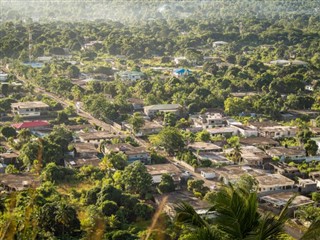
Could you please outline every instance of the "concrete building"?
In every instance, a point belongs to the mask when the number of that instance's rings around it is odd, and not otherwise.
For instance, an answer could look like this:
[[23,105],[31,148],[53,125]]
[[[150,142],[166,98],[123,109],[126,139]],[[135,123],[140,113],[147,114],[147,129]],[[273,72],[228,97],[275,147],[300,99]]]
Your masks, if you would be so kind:
[[282,175],[278,174],[263,174],[265,175],[255,176],[255,178],[258,183],[258,191],[259,195],[264,195],[272,193],[276,193],[288,191],[298,191],[295,187],[295,182],[292,180]]
[[200,153],[217,152],[222,152],[222,148],[221,147],[217,145],[212,143],[202,142],[195,142],[188,145],[187,148],[194,152]]
[[41,182],[40,183],[39,176],[38,176],[28,173],[21,173],[17,174],[0,174],[0,184],[4,189],[4,190],[9,192],[16,191],[21,191],[30,188],[35,188],[39,187]]
[[306,194],[310,193],[318,191],[317,190],[317,183],[314,181],[310,179],[305,179],[299,178],[298,181],[298,186],[299,192],[302,192],[300,193]]
[[124,81],[134,81],[142,79],[142,77],[145,75],[141,72],[135,71],[124,71],[116,73],[117,77],[118,75],[120,79]]
[[156,204],[159,205],[163,203],[165,204],[163,211],[172,219],[173,219],[176,213],[175,208],[176,210],[176,205],[181,202],[181,201],[186,202],[192,206],[199,215],[206,215],[206,217],[210,216],[207,214],[210,207],[209,203],[205,201],[199,199],[194,196],[192,192],[186,191],[174,191],[176,192],[169,193],[165,195],[156,195],[154,196]]
[[36,102],[25,102],[13,103],[11,104],[12,112],[15,114],[17,114],[24,117],[31,117],[38,116],[46,114],[49,109],[49,107],[48,105],[44,103],[39,101],[34,101]]
[[0,82],[4,82],[7,81],[8,77],[8,74],[1,72],[0,73]]
[[297,127],[285,126],[272,126],[268,127],[262,127],[258,129],[259,131],[259,136],[267,137],[275,139],[295,137],[298,131],[298,129]]
[[126,155],[128,159],[128,162],[131,163],[135,161],[140,161],[146,164],[150,164],[151,160],[150,154],[149,153],[146,149],[145,147],[133,147],[132,145],[125,143],[121,143],[117,144],[109,144],[105,145],[103,150],[104,154],[108,154],[113,152],[118,153],[116,152],[120,152]]
[[252,126],[236,125],[237,126],[233,126],[238,129],[238,133],[241,137],[242,136],[246,138],[251,137],[257,137],[258,135],[258,131],[256,127]]
[[244,163],[250,166],[254,166],[261,167],[265,168],[267,164],[268,164],[271,162],[272,158],[269,156],[262,150],[254,146],[244,146],[242,147],[241,148],[241,156]]
[[227,119],[220,113],[208,113],[210,114],[205,114],[194,117],[192,117],[193,121],[195,127],[201,127],[204,129],[218,127],[223,127],[227,126]]
[[260,137],[249,137],[247,138],[240,138],[240,144],[243,146],[253,146],[261,148],[266,148],[275,147],[280,145],[279,142],[276,141],[270,138]]
[[200,173],[203,178],[208,179],[212,179],[216,178],[216,173],[213,168],[201,168],[197,170],[200,170]]
[[156,134],[160,132],[163,128],[163,126],[156,122],[152,121],[145,120],[144,124],[135,135],[136,136],[138,137],[151,135],[152,134]]
[[156,105],[144,106],[144,112],[147,116],[152,117],[153,117],[158,113],[165,113],[170,112],[179,116],[180,115],[182,115],[184,111],[183,112],[183,107],[179,104],[160,104]]
[[108,131],[95,131],[93,132],[81,132],[77,134],[77,138],[78,137],[80,142],[89,143],[98,143],[105,140],[109,140],[115,138],[120,137],[120,135],[111,133]]
[[175,182],[176,188],[179,188],[180,181],[181,179],[180,177],[182,173],[182,171],[177,167],[174,164],[168,163],[164,164],[160,164],[150,165],[146,165],[147,170],[148,172],[152,177],[153,182],[154,184],[158,184],[161,182],[161,178],[163,174],[167,174],[171,176]]
[[294,217],[294,214],[297,209],[303,206],[305,206],[310,205],[314,203],[310,198],[300,195],[296,196],[295,192],[281,192],[283,193],[279,193],[267,195],[260,197],[260,202],[261,202],[258,206],[265,210],[271,211],[276,214],[279,214],[281,211],[292,197],[295,197],[292,202],[288,208],[288,216],[290,217]]
[[275,157],[279,158],[282,162],[288,159],[294,161],[302,161],[306,159],[306,154],[305,150],[301,148],[291,147],[288,148],[284,147],[272,147],[274,148],[267,149],[266,152],[269,155],[273,158],[274,157]]
[[238,129],[234,126],[228,126],[230,127],[208,128],[207,131],[213,136],[217,136],[221,135],[226,137],[235,136],[233,135],[238,135]]

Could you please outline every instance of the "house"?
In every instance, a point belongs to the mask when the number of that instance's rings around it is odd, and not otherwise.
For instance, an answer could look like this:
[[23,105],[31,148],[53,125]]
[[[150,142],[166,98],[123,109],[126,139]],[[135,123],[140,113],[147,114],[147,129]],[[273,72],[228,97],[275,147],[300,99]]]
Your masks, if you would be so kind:
[[201,169],[197,169],[199,170],[202,177],[206,179],[214,179],[216,177],[216,173],[213,168],[199,168]]
[[118,144],[108,144],[104,145],[103,152],[105,154],[109,154],[113,152],[117,153],[120,152],[126,155],[128,159],[128,162],[131,163],[135,161],[140,161],[146,164],[150,164],[151,160],[150,154],[149,153],[146,149],[145,147],[133,147],[132,145],[125,143],[120,143]]
[[12,103],[11,106],[12,112],[15,114],[17,114],[24,117],[31,117],[36,116],[45,115],[49,109],[49,107],[48,105],[44,103],[39,101],[34,101],[36,102],[26,102]]
[[295,187],[295,181],[288,178],[280,174],[263,174],[265,175],[255,176],[255,178],[258,183],[258,192],[260,196],[265,195],[272,193],[276,193],[288,191],[298,191]]
[[90,124],[80,124],[76,125],[66,125],[66,128],[73,132],[91,132],[95,131],[94,126]]
[[96,157],[92,156],[94,157],[87,158],[77,157],[73,159],[66,159],[65,162],[65,166],[70,168],[74,168],[76,169],[80,168],[84,166],[90,166],[99,167],[99,165],[101,161],[98,157],[94,156]]
[[153,105],[145,106],[144,108],[144,112],[147,116],[152,117],[153,117],[158,113],[165,113],[170,112],[179,116],[183,114],[183,107],[179,104],[159,104],[157,105]]
[[301,161],[305,159],[306,159],[306,154],[305,150],[300,148],[294,147],[288,147],[290,148],[282,147],[272,147],[274,148],[266,149],[266,153],[272,157],[273,158],[275,157],[281,159],[279,160],[283,162],[287,159],[289,159],[293,161]]
[[312,93],[315,89],[316,88],[312,85],[306,85],[305,88],[306,91],[311,91]]
[[310,199],[310,198],[300,195],[296,196],[296,192],[280,192],[282,193],[277,193],[263,196],[259,198],[260,203],[259,206],[260,207],[265,210],[271,211],[276,214],[279,214],[284,207],[291,198],[294,197],[293,201],[291,203],[288,208],[288,215],[289,217],[293,217],[296,210],[303,206],[311,205],[315,202]]
[[50,124],[46,121],[38,120],[40,121],[28,121],[12,124],[10,125],[14,128],[18,130],[24,129],[35,130],[39,130],[44,129],[50,126]]
[[82,142],[78,143],[73,143],[74,150],[72,154],[74,157],[89,158],[95,157],[97,156],[99,152],[98,153],[97,145],[92,143]]
[[241,148],[241,156],[244,163],[249,165],[252,166],[266,167],[266,165],[270,163],[272,159],[271,158],[271,157],[267,155],[264,151],[254,146],[244,146],[242,147]]
[[171,176],[173,179],[176,186],[177,187],[179,188],[180,180],[181,180],[180,177],[182,173],[182,172],[178,167],[171,163],[166,163],[168,164],[164,164],[146,165],[146,166],[148,173],[152,176],[153,184],[158,184],[161,182],[161,178],[163,174],[167,174]]
[[200,215],[205,215],[205,213],[207,218],[208,216],[208,211],[210,207],[209,203],[198,198],[194,196],[194,194],[188,191],[176,191],[163,195],[164,194],[155,195],[154,198],[157,205],[164,205],[163,210],[172,220],[174,218],[176,213],[175,209],[177,204],[183,202],[181,201],[186,202],[191,205],[196,212]]
[[208,128],[207,131],[213,136],[217,136],[221,135],[226,137],[235,136],[233,135],[238,135],[238,129],[234,126],[231,126],[227,127],[222,127],[212,128]]
[[305,179],[299,178],[298,181],[298,186],[299,192],[302,192],[300,193],[306,194],[310,193],[318,191],[317,190],[317,183],[314,181],[310,179]]
[[136,111],[143,110],[144,104],[144,103],[143,99],[135,98],[128,98],[128,102],[132,105],[134,111]]
[[297,127],[287,126],[269,126],[265,127],[262,127],[258,128],[259,134],[259,136],[267,137],[275,139],[295,137],[298,131],[298,129]]
[[0,82],[4,82],[7,81],[8,77],[8,74],[1,72],[0,73]]
[[221,147],[216,145],[212,143],[202,142],[193,142],[195,143],[191,143],[186,147],[189,149],[194,152],[200,153],[217,152],[222,152],[222,148]]
[[178,77],[186,76],[191,74],[192,73],[189,69],[179,68],[181,69],[177,69],[173,70],[173,76]]
[[315,138],[311,138],[311,140],[315,141],[316,145],[317,143],[318,149],[317,153],[319,154],[320,152],[320,137],[313,137]]
[[207,114],[205,114],[197,116],[191,116],[191,118],[193,121],[195,127],[201,127],[204,129],[218,127],[223,127],[227,126],[227,122],[225,117],[220,113],[212,113],[214,114],[209,113]]
[[277,173],[285,176],[289,178],[294,180],[297,177],[303,177],[304,175],[304,174],[300,172],[300,171],[297,167],[288,165],[288,164],[281,162],[273,162],[269,164],[273,169],[274,173]]
[[301,117],[299,118],[303,117],[316,118],[318,117],[320,113],[319,111],[307,110],[293,110],[295,109],[287,111],[294,116],[296,117],[294,118]]
[[7,165],[12,164],[16,166],[18,161],[17,160],[19,156],[18,154],[13,152],[12,153],[6,152],[8,153],[0,153],[0,162]]
[[77,136],[80,142],[94,143],[98,143],[105,140],[110,140],[114,138],[119,137],[119,135],[111,133],[108,131],[96,131],[92,132],[82,132],[77,134]]
[[257,137],[258,135],[258,131],[256,127],[252,126],[238,125],[234,125],[234,127],[238,129],[238,133],[241,137],[242,136],[246,138],[251,137]]
[[201,161],[207,160],[211,161],[213,165],[232,165],[233,163],[232,161],[228,160],[223,152],[193,152],[194,155]]
[[0,174],[0,186],[4,188],[4,190],[9,191],[7,192],[17,191],[21,191],[30,188],[36,188],[40,186],[40,183],[39,176],[34,175],[29,173],[21,173],[17,174]]
[[51,56],[39,56],[41,57],[37,57],[36,61],[39,62],[47,63],[51,62],[52,58]]
[[294,184],[294,181],[279,174],[270,174],[263,170],[259,169],[255,169],[248,166],[240,166],[227,166],[222,168],[218,168],[215,170],[218,179],[224,182],[225,184],[238,182],[242,175],[248,175],[253,177],[257,180],[258,184],[257,188],[259,195],[264,195],[272,193],[290,191],[297,191]]
[[122,71],[115,74],[120,78],[120,79],[124,81],[128,80],[130,81],[134,81],[142,79],[142,77],[145,75],[141,72],[135,71]]
[[260,137],[250,137],[246,138],[240,138],[240,144],[243,146],[253,146],[263,148],[275,147],[280,145],[279,142],[276,141],[270,138]]
[[227,45],[228,43],[224,41],[217,41],[213,42],[213,47],[215,48],[221,46]]
[[279,60],[270,61],[271,66],[272,65],[285,66],[286,66],[290,65],[290,61],[289,60],[277,59]]
[[310,172],[309,175],[310,179],[314,180],[315,184],[316,182],[317,188],[318,189],[320,189],[320,171],[315,171],[317,172]]
[[135,135],[135,136],[139,137],[143,136],[147,136],[152,134],[156,134],[158,133],[162,130],[163,126],[156,122],[152,121],[145,120],[144,124]]

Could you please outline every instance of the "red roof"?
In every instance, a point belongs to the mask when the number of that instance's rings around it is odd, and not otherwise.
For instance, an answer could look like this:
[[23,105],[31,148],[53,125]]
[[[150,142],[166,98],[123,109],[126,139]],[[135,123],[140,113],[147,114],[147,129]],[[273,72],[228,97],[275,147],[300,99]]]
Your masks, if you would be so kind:
[[33,128],[40,127],[49,126],[49,123],[46,121],[28,121],[30,122],[25,122],[13,124],[11,126],[17,129],[28,128]]

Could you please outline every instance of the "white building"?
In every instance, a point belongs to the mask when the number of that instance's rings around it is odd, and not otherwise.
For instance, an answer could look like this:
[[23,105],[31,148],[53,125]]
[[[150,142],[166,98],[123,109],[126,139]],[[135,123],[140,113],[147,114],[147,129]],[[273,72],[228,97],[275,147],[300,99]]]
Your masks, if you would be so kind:
[[121,78],[119,79],[126,81],[124,80],[134,81],[139,80],[145,75],[141,72],[135,71],[123,71],[116,74]]
[[30,117],[35,116],[39,116],[45,113],[49,110],[49,106],[48,105],[44,103],[39,101],[34,101],[36,102],[25,102],[13,103],[11,104],[12,112],[21,116]]
[[8,74],[1,72],[0,73],[0,81],[2,82],[7,81],[8,75]]
[[285,126],[269,126],[267,127],[263,127],[259,128],[259,135],[265,137],[273,138],[275,139],[282,138],[286,138],[295,137],[298,131],[297,127]]
[[144,108],[144,112],[147,116],[152,117],[156,115],[156,114],[160,112],[164,113],[169,112],[173,113],[177,115],[181,115],[183,111],[182,106],[179,104],[157,104],[159,105],[155,105],[145,106]]

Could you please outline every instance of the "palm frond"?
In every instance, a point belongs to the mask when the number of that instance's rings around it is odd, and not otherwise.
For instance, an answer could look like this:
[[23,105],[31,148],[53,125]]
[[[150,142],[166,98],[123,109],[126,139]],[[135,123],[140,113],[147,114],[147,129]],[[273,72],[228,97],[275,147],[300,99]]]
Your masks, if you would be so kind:
[[308,229],[300,239],[301,240],[315,240],[319,239],[320,233],[320,219],[318,219],[312,223]]
[[175,221],[179,223],[189,224],[190,225],[196,227],[208,227],[208,223],[203,219],[201,217],[194,209],[191,205],[185,202],[181,202],[177,204],[175,210],[176,210],[176,214]]

